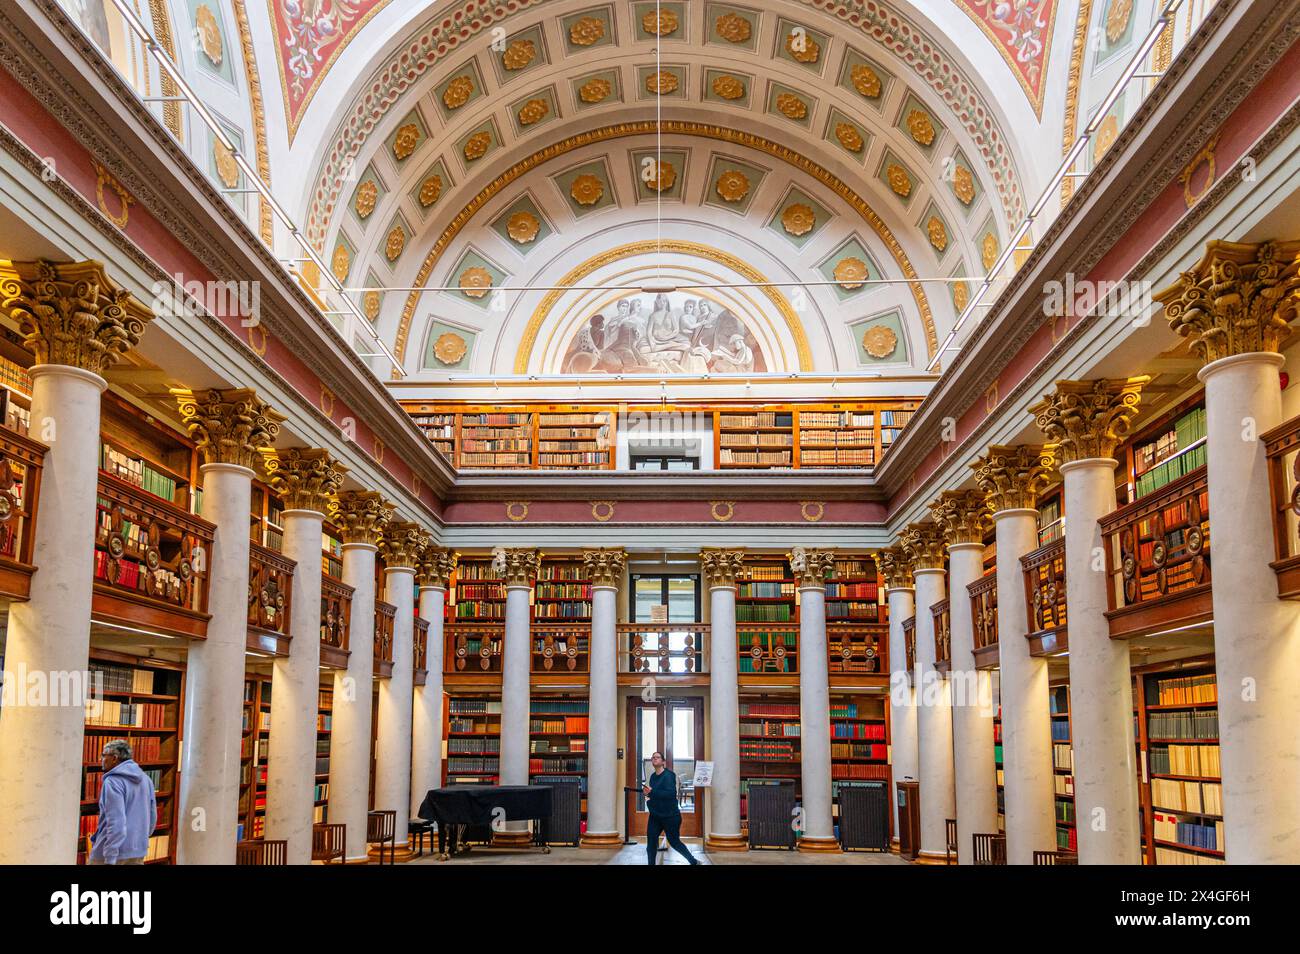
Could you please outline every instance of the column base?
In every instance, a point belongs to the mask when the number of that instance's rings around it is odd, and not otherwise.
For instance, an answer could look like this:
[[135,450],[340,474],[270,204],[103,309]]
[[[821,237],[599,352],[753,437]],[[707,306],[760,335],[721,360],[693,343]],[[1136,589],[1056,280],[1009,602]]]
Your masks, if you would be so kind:
[[[391,858],[394,863],[404,863],[416,857],[416,853],[413,843],[409,840],[404,843],[397,843],[392,852]],[[381,848],[377,845],[370,845],[367,850],[367,862],[372,863],[386,863],[390,856],[389,848],[386,844]]]
[[888,850],[890,853],[897,854],[901,853],[901,845],[900,840],[896,837],[890,839]]
[[927,852],[922,849],[912,863],[920,865],[928,865],[947,866],[947,856],[943,853]]
[[706,851],[748,851],[748,840],[744,835],[736,834],[711,834],[706,835],[704,845]]
[[524,848],[529,847],[533,842],[533,835],[527,831],[498,831],[493,833],[492,847]]
[[584,832],[580,839],[579,848],[603,848],[618,847],[623,844],[623,836],[617,832]]
[[833,852],[837,853],[841,851],[841,847],[838,841],[832,837],[825,837],[803,836],[798,839],[797,846],[797,851],[808,853],[828,853]]

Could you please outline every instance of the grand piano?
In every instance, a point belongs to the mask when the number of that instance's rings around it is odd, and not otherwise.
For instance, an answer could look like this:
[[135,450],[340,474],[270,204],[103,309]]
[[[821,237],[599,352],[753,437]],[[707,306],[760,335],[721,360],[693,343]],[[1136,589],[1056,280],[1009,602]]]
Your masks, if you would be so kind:
[[428,791],[418,811],[419,817],[437,824],[439,857],[445,861],[451,855],[468,851],[464,838],[473,828],[486,829],[485,835],[489,835],[495,823],[506,821],[533,821],[533,844],[549,854],[550,849],[546,841],[546,829],[552,815],[552,787],[543,785],[496,785],[464,784],[447,786]]

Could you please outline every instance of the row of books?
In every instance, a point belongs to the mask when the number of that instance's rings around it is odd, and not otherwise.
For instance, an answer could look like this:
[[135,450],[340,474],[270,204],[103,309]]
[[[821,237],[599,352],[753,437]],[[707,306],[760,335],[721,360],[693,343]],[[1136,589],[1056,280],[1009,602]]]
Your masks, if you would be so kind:
[[178,484],[176,480],[158,471],[143,460],[118,451],[101,442],[100,469],[124,480],[146,491],[174,503]]
[[1078,848],[1077,843],[1077,829],[1074,827],[1057,827],[1056,832],[1057,850],[1077,852]]
[[1146,705],[1184,705],[1213,703],[1217,702],[1217,684],[1213,673],[1200,675],[1147,680],[1146,697]]
[[795,586],[794,582],[746,581],[738,583],[738,598],[761,598],[765,599],[787,597],[793,598],[795,593]]
[[833,466],[837,465],[852,466],[868,466],[876,464],[874,448],[848,449],[840,448],[835,450],[823,449],[802,449],[800,453],[801,463],[805,466]]
[[1072,797],[1074,794],[1074,779],[1073,775],[1064,775],[1058,774],[1054,776],[1055,788],[1055,794],[1059,796],[1067,796]]
[[584,565],[575,563],[543,562],[539,570],[537,578],[538,582],[555,581],[579,581],[584,582],[588,581],[587,569]]
[[1152,745],[1149,752],[1149,766],[1152,775],[1172,775],[1201,777],[1218,779],[1221,775],[1220,758],[1220,750],[1218,745],[1193,745],[1171,744],[1166,746]]
[[1217,739],[1219,734],[1217,709],[1206,708],[1186,711],[1157,711],[1148,713],[1148,734],[1150,738],[1167,739]]
[[314,786],[314,801],[319,802],[328,800],[329,794],[329,782],[317,782]]
[[26,395],[30,395],[32,390],[31,380],[28,370],[7,357],[0,356],[0,386],[16,390]]
[[[102,788],[103,780],[106,773],[98,772],[86,772],[83,778],[83,790],[82,797],[83,801],[98,800]],[[145,775],[149,777],[154,787],[156,793],[161,791],[162,769],[143,769]]]
[[491,439],[476,439],[462,438],[461,447],[462,453],[471,452],[496,453],[503,452],[526,452],[531,450],[531,440],[527,438]]
[[141,694],[155,694],[155,671],[91,662],[88,667],[94,682],[98,682],[104,692],[123,692]]
[[495,774],[499,772],[499,757],[472,758],[460,757],[449,757],[447,761],[447,770],[451,773],[482,773]]
[[542,413],[539,420],[539,426],[547,427],[568,426],[597,426],[604,427],[608,425],[610,417],[609,412],[589,412],[585,413]]
[[832,713],[831,737],[835,739],[863,739],[884,741],[885,737],[885,726],[883,722],[850,722],[834,721],[837,717]]
[[466,600],[455,603],[455,618],[464,620],[505,619],[505,602],[486,602],[475,600]]
[[798,718],[800,714],[800,705],[796,703],[752,702],[739,702],[738,707],[738,715],[743,716],[778,718]]
[[801,726],[798,722],[782,721],[740,721],[739,726],[740,735],[775,737],[799,737],[801,733]]
[[540,773],[574,773],[586,771],[586,759],[581,757],[571,757],[567,758],[553,756],[529,759],[529,774]]
[[725,448],[789,447],[793,447],[793,435],[789,433],[722,433],[719,438],[719,446]]
[[467,581],[499,581],[500,578],[489,561],[468,561],[458,564],[456,571],[456,578],[459,585]]
[[547,449],[547,441],[572,446],[582,446],[594,443],[604,447],[608,438],[607,430],[603,428],[574,428],[549,428],[539,430],[538,436],[542,449]]
[[882,760],[886,758],[886,746],[881,743],[864,743],[860,742],[848,743],[835,743],[831,744],[831,754],[834,759],[854,759],[861,758]]
[[1207,444],[1200,444],[1156,466],[1136,478],[1135,495],[1139,498],[1155,492],[1177,479],[1205,465],[1207,460]]
[[889,766],[882,764],[836,762],[832,764],[832,779],[889,779]]
[[457,715],[482,714],[501,714],[501,704],[500,699],[470,698],[454,697],[449,700],[449,713]]
[[852,411],[836,412],[814,411],[801,411],[799,419],[801,428],[818,427],[835,428],[839,427],[870,428],[874,427],[874,413],[870,411]]
[[460,459],[461,465],[466,468],[483,467],[518,467],[525,468],[530,466],[531,459],[529,454],[489,453],[462,453]]
[[828,618],[873,622],[879,620],[879,606],[876,602],[842,601],[828,601],[825,605],[825,613]]
[[1075,822],[1075,803],[1071,800],[1056,799],[1055,804],[1055,818],[1057,823],[1063,825],[1073,825]]
[[811,445],[854,446],[874,443],[874,431],[869,429],[863,430],[816,430],[802,429],[800,433],[800,446]]
[[1056,769],[1073,770],[1073,756],[1070,744],[1053,743],[1053,764]]
[[538,464],[542,467],[596,466],[603,466],[607,464],[609,459],[605,452],[594,451],[581,453],[539,453]]
[[739,743],[739,755],[742,760],[757,761],[795,761],[798,757],[798,751],[793,742],[757,739],[746,739],[742,738]]
[[530,732],[535,733],[561,734],[561,733],[585,735],[589,730],[590,721],[589,717],[580,715],[568,715],[560,717],[554,717],[534,718],[530,719]]
[[1051,731],[1053,742],[1070,742],[1070,723],[1064,719],[1053,719],[1051,723]]
[[[449,730],[451,733],[464,734],[486,734],[484,730],[486,723],[481,723],[471,718],[465,718],[451,717],[449,720]],[[461,745],[461,740],[457,740],[457,745]]]
[[748,428],[768,428],[793,427],[793,417],[791,412],[762,411],[748,414],[724,413],[719,416],[719,427],[724,429],[735,428],[741,429]]
[[530,711],[532,715],[561,714],[568,714],[572,715],[585,714],[589,711],[589,705],[587,700],[558,699],[533,699],[530,703]]
[[[128,738],[136,762],[160,761],[162,757],[162,738],[155,735]],[[104,747],[110,742],[122,739],[120,734],[99,734],[87,732],[83,739],[83,764],[97,764],[101,762]]]
[[534,588],[535,597],[541,599],[591,599],[591,586],[586,583],[570,583],[544,582],[539,580]]
[[[769,656],[761,658],[756,658],[751,655],[743,654],[738,658],[738,673],[745,674],[778,672],[787,673],[795,671],[793,658],[786,656]],[[747,651],[742,648],[742,653],[747,653]]]
[[1155,846],[1155,852],[1156,864],[1160,866],[1195,865],[1224,865],[1226,860],[1210,855],[1200,854],[1159,846]]
[[328,757],[324,757],[315,759],[315,765],[314,774],[320,776],[325,776],[329,774],[329,761]]
[[[826,599],[856,599],[874,601],[878,599],[879,593],[879,588],[876,582],[856,582],[852,583],[838,582],[832,580],[826,583]],[[836,572],[839,576],[838,567]]]
[[588,601],[573,601],[569,602],[545,602],[533,604],[533,617],[538,620],[553,619],[588,620],[592,613],[592,604]]
[[756,564],[747,567],[747,575],[750,580],[775,581],[782,581],[790,577],[790,572],[784,564]]
[[586,738],[571,738],[562,743],[551,739],[538,739],[530,741],[530,752],[534,754],[586,753]]
[[1160,812],[1153,812],[1153,834],[1156,840],[1170,842],[1195,848],[1223,851],[1223,821],[1197,822],[1183,820],[1179,816]]
[[479,426],[502,427],[515,427],[523,425],[531,426],[532,415],[528,413],[481,413],[479,414],[464,414],[461,419],[462,427]]
[[489,582],[487,583],[460,583],[457,588],[457,595],[460,600],[501,600],[505,598],[503,584],[499,582]]
[[[448,742],[448,754],[452,756],[457,755],[494,755],[499,754],[500,739],[494,735],[481,738],[454,738]],[[456,731],[453,727],[452,731]]]
[[1154,778],[1151,781],[1151,798],[1154,806],[1165,809],[1212,815],[1223,815],[1222,788],[1221,783]]
[[774,603],[772,604],[741,604],[736,607],[736,622],[787,622],[794,619],[795,608],[788,604]]
[[131,703],[91,698],[85,702],[85,725],[108,726],[125,726],[147,728],[165,728],[168,722],[168,705],[163,703]]
[[726,448],[720,448],[719,462],[724,465],[767,466],[789,466],[792,462],[792,455],[790,451],[760,451],[756,452],[736,451]]
[[327,732],[332,731],[332,714],[327,712],[319,712],[317,718],[317,730],[320,732]]

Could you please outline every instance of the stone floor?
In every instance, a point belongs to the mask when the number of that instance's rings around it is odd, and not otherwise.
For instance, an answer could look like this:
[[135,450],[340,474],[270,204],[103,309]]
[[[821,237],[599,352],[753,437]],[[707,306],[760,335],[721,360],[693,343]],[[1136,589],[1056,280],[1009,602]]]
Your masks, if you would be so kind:
[[[627,845],[617,849],[584,849],[554,846],[548,855],[537,849],[522,850],[474,846],[469,854],[447,861],[445,865],[504,865],[527,864],[576,865],[646,865],[644,837],[635,845]],[[703,864],[728,865],[906,865],[896,854],[870,852],[822,853],[803,853],[795,851],[759,850],[744,852],[721,852],[704,854],[701,839],[683,838],[684,842]],[[659,863],[684,866],[688,863],[672,849],[660,852]],[[441,864],[427,853],[423,858],[415,858],[408,864]]]

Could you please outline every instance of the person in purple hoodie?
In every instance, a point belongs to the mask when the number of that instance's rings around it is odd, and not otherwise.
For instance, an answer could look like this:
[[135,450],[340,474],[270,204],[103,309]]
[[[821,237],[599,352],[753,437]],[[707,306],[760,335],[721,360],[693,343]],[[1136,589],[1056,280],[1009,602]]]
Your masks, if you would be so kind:
[[102,755],[104,774],[99,799],[99,820],[89,860],[91,864],[143,864],[157,817],[154,784],[134,760],[130,746],[125,740],[113,740],[105,746]]

